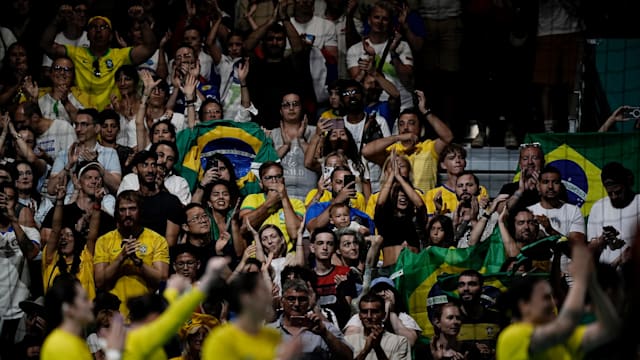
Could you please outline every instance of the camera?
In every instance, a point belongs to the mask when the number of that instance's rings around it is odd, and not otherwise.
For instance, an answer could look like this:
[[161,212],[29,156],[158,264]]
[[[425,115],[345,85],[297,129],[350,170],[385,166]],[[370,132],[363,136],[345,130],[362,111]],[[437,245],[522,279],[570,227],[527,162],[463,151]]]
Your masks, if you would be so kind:
[[626,108],[623,112],[623,118],[628,119],[640,119],[640,106],[638,107],[632,107]]

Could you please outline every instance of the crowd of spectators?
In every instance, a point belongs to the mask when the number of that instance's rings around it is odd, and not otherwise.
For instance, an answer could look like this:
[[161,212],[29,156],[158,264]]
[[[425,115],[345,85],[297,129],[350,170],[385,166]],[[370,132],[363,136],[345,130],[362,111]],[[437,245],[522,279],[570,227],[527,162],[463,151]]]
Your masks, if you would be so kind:
[[[53,11],[41,13],[32,0],[10,0],[15,18],[0,25],[0,108],[0,316],[0,359],[168,359],[510,359],[621,356],[623,349],[617,336],[630,304],[632,250],[640,229],[640,195],[633,190],[634,174],[619,162],[604,165],[600,178],[607,195],[594,204],[586,220],[578,206],[569,204],[559,169],[547,165],[539,143],[519,145],[520,178],[491,195],[466,164],[467,148],[458,144],[465,117],[457,93],[465,66],[463,39],[481,39],[494,47],[523,10],[510,2],[417,1],[321,0],[240,1],[190,0],[162,3],[150,0],[110,6],[90,0],[63,0],[47,5]],[[500,299],[485,293],[483,274],[470,268],[458,274],[456,290],[441,299],[429,317],[436,334],[429,339],[409,312],[408,295],[395,288],[401,253],[472,247],[488,240],[496,232],[504,245],[504,270],[519,275]],[[582,26],[571,5],[552,0],[540,1],[534,83],[542,85],[541,131],[564,131],[562,119],[576,115],[558,110],[549,88],[557,86],[570,93],[578,60]],[[195,185],[180,175],[182,155],[175,141],[204,123],[223,119],[236,124],[257,123],[280,160],[263,162],[257,170],[258,187],[239,181],[232,157],[208,153]],[[514,126],[509,126],[503,144],[518,148]],[[524,41],[527,24],[511,30],[512,42]],[[602,127],[625,120],[622,107]],[[564,60],[561,67],[544,56],[552,53]],[[560,16],[563,27],[550,23]],[[567,55],[553,53],[559,46]]]

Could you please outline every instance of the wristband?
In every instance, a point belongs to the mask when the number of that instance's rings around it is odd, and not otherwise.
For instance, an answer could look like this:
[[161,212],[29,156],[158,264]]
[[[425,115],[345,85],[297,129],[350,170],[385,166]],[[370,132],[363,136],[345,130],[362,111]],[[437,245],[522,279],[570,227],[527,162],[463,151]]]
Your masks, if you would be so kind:
[[423,116],[427,117],[428,115],[432,114],[432,110],[429,108],[428,110],[427,108],[423,114]]
[[490,219],[492,214],[486,212],[484,213],[480,216],[488,220]]
[[121,358],[121,353],[119,350],[113,349],[107,349],[105,352],[105,356],[106,360],[120,360]]
[[198,183],[197,188],[204,190],[205,190],[205,186],[204,186],[200,183]]
[[185,103],[188,105],[186,106],[190,105],[195,104],[196,100],[194,99],[190,100],[185,100]]

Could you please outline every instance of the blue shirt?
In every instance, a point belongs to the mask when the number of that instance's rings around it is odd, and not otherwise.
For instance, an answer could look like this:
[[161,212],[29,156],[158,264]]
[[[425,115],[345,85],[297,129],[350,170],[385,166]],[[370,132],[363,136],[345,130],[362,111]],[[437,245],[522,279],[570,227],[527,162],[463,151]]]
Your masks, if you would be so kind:
[[[352,222],[354,221],[364,226],[368,227],[371,234],[375,234],[375,224],[367,214],[363,212],[356,209],[350,207],[350,218]],[[317,217],[331,205],[331,200],[326,202],[319,202],[312,205],[307,209],[305,221],[305,226],[307,226],[309,221]]]

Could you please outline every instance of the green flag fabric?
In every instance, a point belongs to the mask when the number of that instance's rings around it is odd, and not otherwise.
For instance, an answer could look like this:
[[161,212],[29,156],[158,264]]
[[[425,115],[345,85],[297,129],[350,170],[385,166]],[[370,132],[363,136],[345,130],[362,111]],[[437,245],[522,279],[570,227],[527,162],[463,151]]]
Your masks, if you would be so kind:
[[[413,317],[423,330],[422,335],[430,338],[434,335],[433,328],[429,320],[428,308],[446,301],[447,296],[445,288],[438,291],[438,287],[434,287],[437,283],[440,276],[459,273],[467,269],[474,269],[482,273],[498,273],[506,257],[497,225],[491,236],[486,240],[468,248],[450,248],[430,247],[417,254],[405,249],[400,253],[396,266],[394,275],[397,289],[404,297],[409,310],[409,314]],[[504,286],[496,282],[495,286],[504,291]]]
[[192,191],[203,174],[208,157],[216,153],[224,155],[229,159],[234,166],[236,177],[241,190],[246,187],[257,188],[257,168],[265,161],[278,161],[278,157],[271,140],[257,124],[252,122],[242,123],[226,120],[212,120],[198,124],[192,129],[186,129],[178,133],[176,141],[180,156],[177,168],[180,173],[188,182]]
[[[545,155],[545,163],[556,167],[561,173],[563,183],[567,190],[569,203],[581,207],[582,215],[587,217],[593,203],[607,195],[602,185],[600,177],[602,167],[607,163],[614,161],[619,162],[636,174],[640,174],[640,133],[585,133],[563,134],[530,134],[526,136],[525,143],[539,143]],[[635,176],[635,190],[640,189],[640,176]]]

